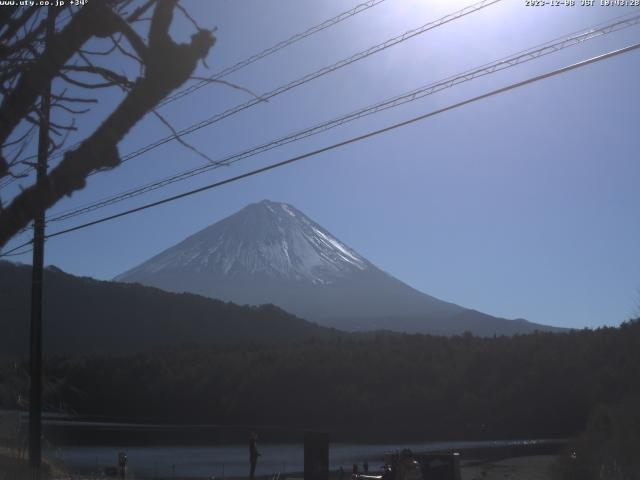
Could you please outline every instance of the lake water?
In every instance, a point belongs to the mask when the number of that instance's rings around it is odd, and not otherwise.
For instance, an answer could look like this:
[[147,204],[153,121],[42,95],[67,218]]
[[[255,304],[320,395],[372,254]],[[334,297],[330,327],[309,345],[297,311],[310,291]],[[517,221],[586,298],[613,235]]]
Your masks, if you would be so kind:
[[[92,446],[68,446],[52,449],[46,452],[46,457],[63,462],[71,472],[79,474],[89,474],[103,471],[106,466],[115,466],[118,452],[122,450],[127,454],[129,461],[129,471],[137,478],[171,478],[175,473],[175,478],[196,478],[248,476],[248,445],[231,445],[229,446],[174,446],[128,447],[124,448]],[[361,463],[367,458],[371,471],[376,470],[381,466],[384,453],[409,448],[416,452],[424,452],[446,450],[459,450],[490,447],[515,447],[541,444],[550,442],[546,440],[513,440],[508,441],[442,442],[391,444],[344,444],[336,443],[330,445],[330,468],[336,469],[342,466],[346,473],[345,478],[350,478],[352,463]],[[299,472],[303,470],[303,444],[265,444],[259,443],[260,456],[255,474],[261,477],[270,476],[276,473]]]

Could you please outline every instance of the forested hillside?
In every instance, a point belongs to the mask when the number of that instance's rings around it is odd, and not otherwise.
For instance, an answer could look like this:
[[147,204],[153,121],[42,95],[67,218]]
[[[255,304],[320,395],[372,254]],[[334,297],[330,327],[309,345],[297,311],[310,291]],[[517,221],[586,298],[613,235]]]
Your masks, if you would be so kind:
[[[312,338],[330,338],[337,335],[336,331],[305,321],[271,305],[257,307],[241,306],[191,294],[177,294],[139,285],[100,281],[89,278],[70,275],[54,267],[45,269],[44,283],[43,345],[45,354],[59,354],[96,352],[111,353],[133,352],[160,345],[177,345],[200,342],[209,343],[232,343],[240,341],[272,342],[291,341]],[[0,356],[14,356],[23,357],[28,355],[31,267],[0,261]]]
[[[48,405],[66,404],[80,413],[131,418],[152,418],[158,421],[279,426],[294,428],[319,425],[336,433],[360,433],[365,437],[440,438],[562,437],[575,434],[584,428],[590,411],[599,404],[618,402],[640,392],[640,322],[634,321],[612,328],[556,334],[542,333],[511,337],[480,338],[467,335],[452,337],[377,334],[369,339],[340,339],[271,345],[254,345],[166,348],[125,356],[51,357],[46,364]],[[27,394],[26,364],[5,363],[1,373],[2,407],[15,407],[16,393]]]

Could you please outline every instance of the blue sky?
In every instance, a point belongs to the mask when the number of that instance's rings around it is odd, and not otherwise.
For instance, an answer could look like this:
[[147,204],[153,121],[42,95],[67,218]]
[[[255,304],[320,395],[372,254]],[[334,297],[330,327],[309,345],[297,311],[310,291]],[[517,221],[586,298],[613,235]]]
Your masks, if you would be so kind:
[[[637,188],[640,178],[638,121],[640,50],[482,101],[312,159],[131,216],[47,241],[46,261],[74,274],[110,279],[200,229],[264,198],[291,203],[381,268],[414,287],[442,299],[495,315],[575,328],[618,324],[634,315],[640,301],[640,223]],[[215,159],[601,22],[634,11],[625,7],[526,7],[523,0],[507,0],[402,43],[197,132],[186,139]],[[50,226],[54,231],[199,186],[409,118],[538,74],[640,41],[640,27],[636,26],[443,92],[189,180],[121,204]],[[390,0],[229,76],[228,80],[260,94],[472,3],[459,1]],[[183,1],[201,25],[216,28],[217,43],[199,74],[210,74],[360,3],[356,1]],[[202,164],[203,160],[174,141],[107,173],[92,176],[86,189],[59,203],[50,212],[67,209]],[[251,98],[246,93],[216,83],[161,110],[180,129]],[[169,133],[155,118],[146,117],[120,146],[123,155]],[[116,91],[100,93],[101,104],[83,119],[79,139],[95,126],[121,95]],[[193,29],[183,18],[175,18],[175,38],[187,39]],[[14,186],[1,192],[5,200],[16,191]],[[29,254],[16,259],[28,263]]]

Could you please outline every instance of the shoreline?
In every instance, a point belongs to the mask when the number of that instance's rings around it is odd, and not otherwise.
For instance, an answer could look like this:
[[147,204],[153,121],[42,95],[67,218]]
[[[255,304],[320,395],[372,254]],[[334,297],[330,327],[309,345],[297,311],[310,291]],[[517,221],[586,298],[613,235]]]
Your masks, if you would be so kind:
[[[521,478],[523,480],[545,480],[550,478],[550,466],[563,450],[565,443],[559,442],[543,444],[531,441],[527,444],[495,447],[456,449],[439,449],[438,453],[455,451],[460,453],[461,480]],[[136,478],[143,479],[167,480],[171,479],[206,480],[213,478],[217,480],[245,480],[248,476],[240,473],[241,469],[236,468],[232,474],[230,468],[228,476],[218,471],[213,475],[209,474],[203,475],[198,472],[176,471],[175,476],[168,473],[166,468],[161,472],[144,472],[130,464],[130,471]],[[59,471],[69,471],[66,475],[81,479],[94,477],[86,471],[79,471],[71,466],[62,464],[54,459],[50,459],[49,463],[61,467]],[[347,462],[343,463],[344,472],[341,477],[335,461],[329,473],[329,480],[351,480],[351,464]],[[380,473],[378,462],[380,455],[358,456],[359,466],[366,459],[372,467],[370,473],[374,475]],[[280,480],[303,479],[304,473],[301,468],[280,473]],[[255,475],[257,480],[271,480],[277,471],[272,473]],[[436,450],[424,451],[415,450],[414,455],[418,460],[422,453],[436,453]],[[178,465],[185,459],[176,452],[176,457],[172,458]],[[103,472],[102,467],[98,471]]]
[[[460,468],[460,480],[507,480],[511,479],[526,480],[551,480],[554,462],[560,457],[556,455],[544,455],[535,454],[528,455],[485,460],[470,461],[462,460]],[[25,460],[19,462],[15,461],[16,459],[6,455],[9,452],[0,452],[0,473],[9,474],[11,478],[26,478],[27,473]],[[156,480],[174,480],[178,478],[186,480],[210,480],[214,478],[218,480],[246,480],[246,476],[213,477],[209,476],[191,477],[175,476],[177,477],[166,476],[142,477],[137,475],[134,477],[142,480],[152,478]],[[84,480],[100,478],[108,478],[103,475],[97,477],[93,475],[81,475],[54,468],[55,473],[49,478],[57,480],[69,479]],[[329,480],[349,480],[351,475],[346,470],[341,478],[338,470],[331,470],[329,474]],[[302,480],[304,476],[303,472],[291,472],[278,477],[282,480]],[[273,476],[256,476],[256,480],[271,480]],[[47,463],[46,469],[51,469],[52,465]]]
[[[560,455],[538,455],[534,454],[497,459],[473,461],[467,463],[463,461],[460,467],[460,480],[551,480],[553,465]],[[174,477],[186,480],[225,480],[247,480],[247,476],[210,477]],[[328,480],[350,480],[351,474],[346,470],[341,478],[338,470],[330,470]],[[280,475],[279,480],[304,480],[304,472],[291,472],[286,474]],[[257,476],[255,480],[273,480],[272,476]],[[176,480],[171,477],[159,476],[154,480]],[[90,477],[73,477],[82,480],[90,479]],[[147,477],[138,477],[142,480],[148,480]],[[376,471],[369,473],[376,475]]]

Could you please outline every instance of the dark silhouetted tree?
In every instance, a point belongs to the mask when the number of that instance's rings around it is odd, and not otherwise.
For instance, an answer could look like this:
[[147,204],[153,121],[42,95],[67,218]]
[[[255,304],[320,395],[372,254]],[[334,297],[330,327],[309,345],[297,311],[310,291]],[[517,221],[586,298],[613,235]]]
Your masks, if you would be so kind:
[[[32,133],[40,123],[39,99],[49,81],[55,80],[51,108],[67,113],[69,122],[50,123],[50,152],[61,148],[68,132],[75,130],[74,117],[86,111],[86,107],[98,102],[95,97],[96,89],[116,87],[122,90],[122,100],[103,120],[95,130],[65,152],[60,162],[49,171],[44,181],[30,186],[19,193],[0,212],[0,247],[29,224],[40,207],[49,208],[61,199],[84,187],[87,176],[94,172],[115,168],[121,163],[117,145],[138,121],[153,110],[168,94],[185,83],[192,75],[199,61],[204,59],[215,42],[212,32],[198,27],[188,44],[175,43],[169,34],[175,11],[179,9],[191,18],[176,0],[149,0],[137,2],[130,0],[91,0],[83,6],[63,9],[51,7],[51,13],[60,27],[45,41],[48,13],[45,7],[1,7],[0,14],[0,90],[2,97],[0,113],[0,178],[21,176],[29,165],[22,155],[33,137]],[[112,69],[119,62],[132,62],[139,65],[137,78],[131,78]],[[106,46],[94,51],[87,46],[89,42]]]

